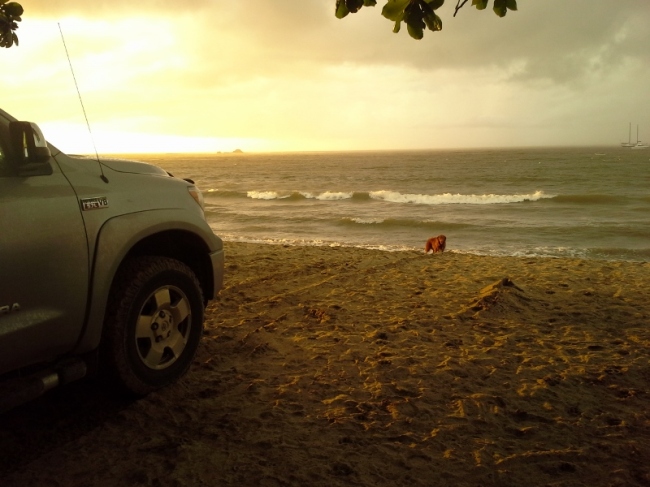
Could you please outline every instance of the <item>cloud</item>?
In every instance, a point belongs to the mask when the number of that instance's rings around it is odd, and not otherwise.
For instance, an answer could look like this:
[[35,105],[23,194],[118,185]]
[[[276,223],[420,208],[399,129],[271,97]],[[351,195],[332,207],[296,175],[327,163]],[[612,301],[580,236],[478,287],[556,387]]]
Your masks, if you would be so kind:
[[[364,9],[342,20],[334,19],[334,0],[305,1],[285,0],[212,0],[168,1],[144,0],[134,3],[130,0],[118,0],[99,2],[83,0],[60,0],[56,2],[37,0],[30,3],[25,16],[61,18],[82,14],[83,18],[113,22],[130,18],[156,17],[189,19],[194,26],[193,32],[187,32],[188,22],[182,22],[176,35],[187,40],[186,48],[207,60],[219,61],[220,54],[228,55],[229,47],[255,46],[244,60],[250,69],[263,73],[291,63],[333,64],[342,63],[407,66],[423,70],[458,68],[508,67],[514,63],[526,66],[518,77],[533,79],[546,78],[560,83],[578,79],[597,70],[608,71],[631,59],[642,63],[649,60],[650,31],[647,27],[650,16],[650,3],[631,0],[548,0],[533,2],[519,2],[519,10],[500,19],[489,10],[479,11],[467,5],[453,18],[455,2],[448,2],[439,11],[444,23],[443,31],[437,33],[427,32],[424,41],[414,42],[406,33],[392,34],[392,24],[380,15],[382,2],[377,7]],[[137,39],[138,31],[128,33]]]
[[88,18],[105,18],[145,12],[160,12],[164,11],[177,14],[215,6],[225,2],[210,0],[184,0],[180,2],[176,0],[139,0],[135,2],[128,0],[54,0],[18,0],[23,6],[25,10],[25,16],[31,16],[35,15],[41,18],[59,18],[74,15],[79,15]]
[[338,20],[333,15],[334,0],[282,0],[126,1],[96,2],[64,0],[46,2],[38,0],[27,4],[18,49],[2,52],[5,70],[14,74],[0,79],[0,89],[13,90],[3,108],[19,111],[33,120],[66,126],[78,117],[78,102],[56,23],[62,26],[84,102],[96,126],[112,134],[122,129],[200,138],[255,139],[256,147],[283,148],[412,148],[526,144],[593,143],[611,139],[614,125],[626,136],[629,120],[650,126],[647,80],[650,76],[650,3],[631,0],[549,0],[519,3],[520,10],[500,19],[489,10],[481,11],[466,6],[454,19],[451,0],[441,10],[443,32],[427,32],[423,41],[414,41],[404,32],[393,34],[391,23],[380,16],[381,5]]

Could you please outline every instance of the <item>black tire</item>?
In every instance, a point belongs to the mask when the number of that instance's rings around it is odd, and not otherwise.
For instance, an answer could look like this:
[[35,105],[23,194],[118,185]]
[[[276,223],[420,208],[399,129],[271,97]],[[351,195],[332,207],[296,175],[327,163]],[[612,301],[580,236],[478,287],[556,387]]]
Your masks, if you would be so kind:
[[109,297],[101,348],[101,353],[104,371],[120,386],[135,395],[142,396],[173,382],[187,371],[197,350],[202,334],[204,315],[203,298],[200,284],[191,269],[180,261],[164,257],[147,256],[132,259],[123,266],[116,277]]

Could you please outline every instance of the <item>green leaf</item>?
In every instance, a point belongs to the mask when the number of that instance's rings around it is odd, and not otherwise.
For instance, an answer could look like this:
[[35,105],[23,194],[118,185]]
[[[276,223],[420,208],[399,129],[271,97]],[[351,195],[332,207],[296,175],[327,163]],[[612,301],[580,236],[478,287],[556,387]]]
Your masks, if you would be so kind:
[[410,23],[407,23],[407,28],[409,35],[413,38],[417,40],[421,40],[423,37],[424,33],[423,28],[418,25],[414,25]]
[[420,3],[410,3],[404,10],[404,20],[407,24],[407,28],[409,35],[415,39],[422,39],[424,34],[424,29],[427,28],[423,18],[424,14]]
[[335,15],[337,18],[341,19],[345,17],[349,14],[349,10],[348,10],[346,5],[345,0],[337,0],[336,4],[336,8]]
[[503,17],[506,15],[507,11],[507,0],[494,0],[494,5],[493,10],[499,17]]
[[425,0],[433,10],[435,10],[439,8],[443,5],[445,0]]
[[488,3],[488,0],[472,0],[472,5],[477,7],[476,8],[479,10],[483,10],[487,7]]
[[420,10],[422,18],[424,19],[427,15],[433,14],[434,12],[433,8],[425,1],[421,1],[418,6],[419,11]]
[[[406,22],[409,35],[415,39],[423,39],[425,29],[439,32],[442,28],[442,21],[435,11],[444,5],[445,0],[386,0],[382,10],[382,16],[394,22],[393,32],[398,33],[401,29],[401,23]],[[377,0],[336,0],[336,17],[342,18],[351,13],[355,13],[363,7],[376,6]],[[492,0],[494,12],[501,17],[505,16],[508,10],[517,10],[517,0]],[[488,7],[490,0],[472,0],[472,6],[482,11]],[[465,4],[468,0],[459,0],[455,12]],[[1,3],[8,0],[0,0]]]
[[355,13],[359,11],[362,7],[367,6],[376,6],[376,0],[337,0],[336,3],[335,16],[340,19],[344,18],[350,13]]
[[11,3],[6,3],[3,8],[4,12],[8,15],[12,17],[17,17],[21,16],[24,12],[24,11],[23,7],[19,4],[15,2],[9,2]]
[[389,0],[384,6],[382,10],[382,15],[386,18],[390,20],[397,21],[401,21],[404,17],[404,12],[405,8],[409,5],[410,0]]
[[440,31],[442,28],[442,19],[433,12],[430,14],[424,16],[424,20],[426,25],[429,30],[434,31]]
[[424,36],[424,29],[421,28],[417,26],[414,26],[410,24],[406,24],[406,27],[408,31],[410,36],[414,39],[421,40]]
[[356,13],[359,9],[363,7],[364,3],[364,0],[345,0],[346,2],[347,9],[352,13]]

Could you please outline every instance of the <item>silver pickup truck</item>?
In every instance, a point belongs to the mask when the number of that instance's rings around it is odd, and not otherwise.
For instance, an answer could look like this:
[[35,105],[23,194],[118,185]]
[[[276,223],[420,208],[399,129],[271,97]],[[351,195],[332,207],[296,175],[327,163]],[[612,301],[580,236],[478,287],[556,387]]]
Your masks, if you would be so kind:
[[93,159],[66,155],[47,142],[36,124],[19,121],[0,109],[0,413],[55,387],[76,380],[96,371],[132,394],[144,395],[179,378],[190,367],[202,334],[205,307],[222,286],[224,262],[223,245],[205,221],[202,195],[192,181],[180,179],[155,166],[132,161]]

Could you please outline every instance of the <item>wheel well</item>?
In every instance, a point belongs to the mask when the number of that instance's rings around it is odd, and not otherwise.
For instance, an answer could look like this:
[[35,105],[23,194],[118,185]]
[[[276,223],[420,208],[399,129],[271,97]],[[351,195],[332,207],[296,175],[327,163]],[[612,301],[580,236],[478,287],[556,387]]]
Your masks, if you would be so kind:
[[211,269],[211,264],[209,256],[209,248],[201,238],[190,232],[179,230],[171,230],[148,236],[136,244],[125,257],[124,262],[132,257],[148,255],[169,257],[181,261],[192,269],[200,283],[204,294],[204,303],[208,302],[206,296],[212,296],[214,286]]

